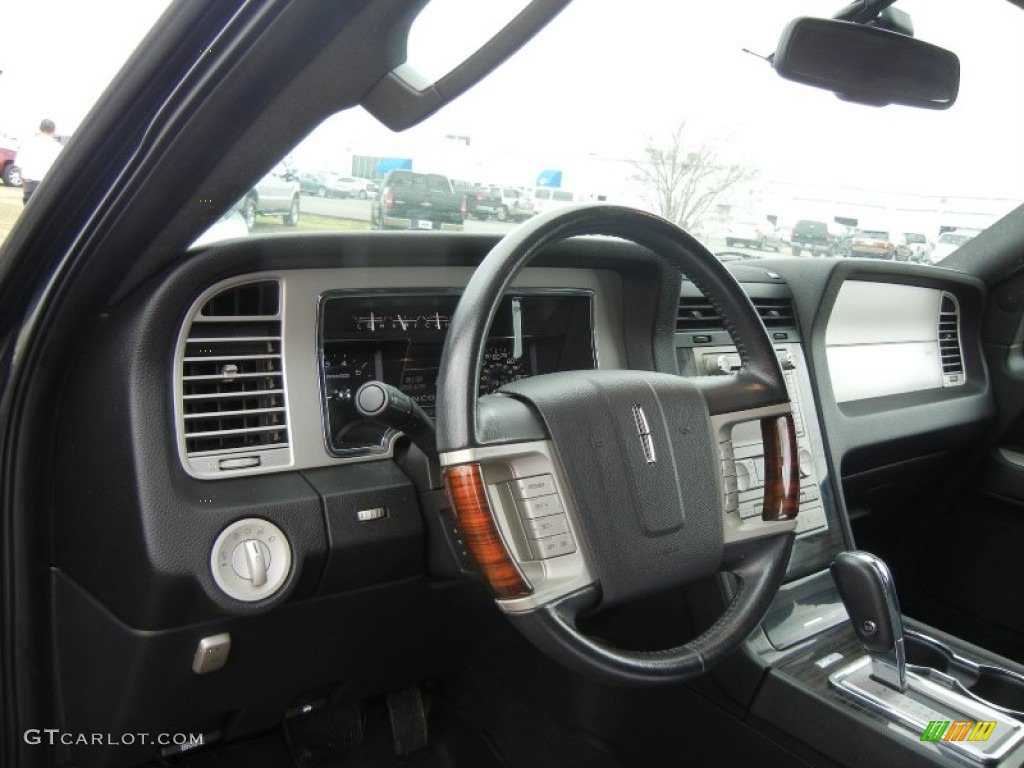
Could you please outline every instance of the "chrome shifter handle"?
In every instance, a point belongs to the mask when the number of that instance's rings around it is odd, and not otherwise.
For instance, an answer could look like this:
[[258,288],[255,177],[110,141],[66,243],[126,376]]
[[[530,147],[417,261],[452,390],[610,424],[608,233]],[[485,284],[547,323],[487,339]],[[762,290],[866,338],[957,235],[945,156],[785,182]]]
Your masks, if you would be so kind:
[[902,692],[907,689],[906,659],[904,646],[902,618],[892,576],[884,561],[866,552],[854,551],[838,553],[830,569],[856,634],[868,652],[872,662],[872,676],[880,682]]

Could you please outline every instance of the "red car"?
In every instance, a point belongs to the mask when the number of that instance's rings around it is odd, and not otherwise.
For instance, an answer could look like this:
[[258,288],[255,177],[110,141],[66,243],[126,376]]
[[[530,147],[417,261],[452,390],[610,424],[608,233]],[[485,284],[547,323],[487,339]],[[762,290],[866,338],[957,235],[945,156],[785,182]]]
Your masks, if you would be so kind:
[[18,168],[15,166],[16,150],[0,147],[0,177],[5,185],[19,187],[22,183],[21,177]]

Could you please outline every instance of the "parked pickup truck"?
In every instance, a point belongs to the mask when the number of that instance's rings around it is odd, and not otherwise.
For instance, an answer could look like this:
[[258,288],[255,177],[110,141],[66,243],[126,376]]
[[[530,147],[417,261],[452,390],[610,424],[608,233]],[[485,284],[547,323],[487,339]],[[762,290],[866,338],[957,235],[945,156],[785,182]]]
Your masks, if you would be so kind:
[[449,179],[441,174],[426,174],[405,170],[393,170],[386,175],[371,208],[371,228],[381,230],[404,229],[461,231],[466,216],[467,208],[465,195],[455,192]]
[[793,228],[790,240],[791,251],[794,256],[801,256],[804,251],[808,251],[814,256],[848,256],[846,241],[831,231],[828,223],[824,221],[799,220]]

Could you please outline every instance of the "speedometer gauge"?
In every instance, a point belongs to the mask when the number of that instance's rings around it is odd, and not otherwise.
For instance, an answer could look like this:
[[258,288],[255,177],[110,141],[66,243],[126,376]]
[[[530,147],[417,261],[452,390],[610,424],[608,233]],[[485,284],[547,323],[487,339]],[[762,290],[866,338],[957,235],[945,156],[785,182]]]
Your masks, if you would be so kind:
[[483,363],[480,375],[480,394],[491,394],[507,383],[528,377],[530,373],[523,357],[515,358],[510,348],[499,346],[487,347],[484,353]]

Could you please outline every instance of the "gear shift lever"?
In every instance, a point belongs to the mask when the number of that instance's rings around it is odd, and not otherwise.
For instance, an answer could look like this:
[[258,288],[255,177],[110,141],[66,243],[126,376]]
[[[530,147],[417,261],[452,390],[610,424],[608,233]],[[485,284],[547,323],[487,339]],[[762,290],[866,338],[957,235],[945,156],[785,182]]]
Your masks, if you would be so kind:
[[866,552],[852,551],[838,554],[830,569],[856,634],[870,656],[872,667],[872,677],[890,687],[902,692],[908,689],[902,619],[894,584],[889,569],[882,560]]

